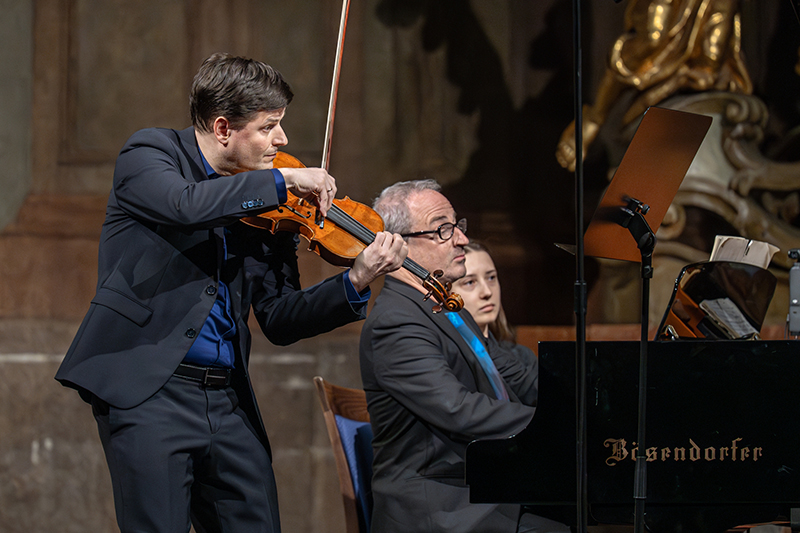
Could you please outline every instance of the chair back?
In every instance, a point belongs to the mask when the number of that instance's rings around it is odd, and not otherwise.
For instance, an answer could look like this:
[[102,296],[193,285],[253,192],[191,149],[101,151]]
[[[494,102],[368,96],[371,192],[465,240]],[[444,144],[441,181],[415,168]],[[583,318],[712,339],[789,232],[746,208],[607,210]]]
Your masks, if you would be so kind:
[[328,434],[334,455],[344,507],[347,533],[369,533],[372,504],[371,487],[372,465],[372,433],[367,409],[366,396],[363,390],[341,387],[325,381],[322,377],[316,376],[314,381],[319,397]]

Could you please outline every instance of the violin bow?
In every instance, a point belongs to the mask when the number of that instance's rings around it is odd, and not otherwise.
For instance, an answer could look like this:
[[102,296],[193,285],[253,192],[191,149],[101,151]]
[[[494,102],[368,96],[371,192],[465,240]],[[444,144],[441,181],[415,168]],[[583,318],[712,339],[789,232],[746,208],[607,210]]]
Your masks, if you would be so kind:
[[343,0],[334,66],[331,90],[326,123],[326,131],[322,155],[321,167],[327,171],[329,169],[330,153],[336,107],[344,44],[350,0]]
[[[326,130],[322,155],[321,168],[329,171],[330,154],[339,83],[349,9],[350,0],[343,0],[331,88],[326,125]],[[451,311],[459,311],[463,306],[463,301],[460,295],[449,292],[450,288],[450,283],[444,284],[437,278],[442,275],[442,271],[437,271],[432,275],[411,260],[406,259],[402,265],[421,279],[424,287],[428,292],[424,299],[426,300],[432,296],[438,302],[433,311],[437,313],[444,309]],[[337,213],[335,204],[328,216]],[[365,240],[362,242],[371,242],[371,240]],[[317,221],[322,224],[324,220]]]

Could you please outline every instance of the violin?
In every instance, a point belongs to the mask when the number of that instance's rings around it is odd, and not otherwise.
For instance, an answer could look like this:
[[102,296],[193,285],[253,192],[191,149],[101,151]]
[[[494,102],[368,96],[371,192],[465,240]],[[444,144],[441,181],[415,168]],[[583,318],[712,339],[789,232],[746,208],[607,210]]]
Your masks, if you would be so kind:
[[[245,224],[274,232],[287,231],[299,234],[308,240],[310,250],[316,253],[330,264],[343,267],[351,266],[360,252],[373,242],[377,232],[383,231],[385,225],[379,214],[367,205],[348,199],[334,199],[325,219],[319,219],[317,207],[287,191],[287,201],[276,208],[254,217],[246,217],[242,219]],[[451,282],[441,283],[442,270],[436,270],[432,274],[415,262],[406,257],[402,266],[419,278],[427,292],[423,300],[433,297],[437,304],[432,311],[437,313],[443,310],[458,311],[463,308],[462,296],[450,292]],[[273,163],[274,168],[304,168],[303,164],[291,155],[279,151]]]

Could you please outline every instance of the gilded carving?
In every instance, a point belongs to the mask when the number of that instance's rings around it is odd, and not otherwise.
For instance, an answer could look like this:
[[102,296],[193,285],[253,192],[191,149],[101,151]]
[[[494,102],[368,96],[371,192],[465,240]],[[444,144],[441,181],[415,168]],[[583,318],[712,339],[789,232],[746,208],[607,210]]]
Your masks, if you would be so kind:
[[[621,137],[630,140],[645,109],[655,105],[713,116],[713,124],[658,231],[654,259],[655,274],[651,285],[650,315],[651,325],[657,324],[666,307],[677,274],[685,264],[707,260],[716,234],[737,235],[774,244],[782,250],[774,258],[771,269],[778,279],[778,286],[764,325],[785,323],[788,287],[789,249],[800,247],[800,232],[795,224],[800,218],[800,163],[773,161],[759,151],[769,117],[766,104],[753,93],[753,86],[742,56],[741,6],[738,0],[638,0],[629,2],[625,15],[625,31],[613,44],[605,74],[592,105],[584,107],[584,155],[614,107],[622,107]],[[611,267],[607,261],[601,261],[600,280],[590,298],[590,319],[605,322],[638,322],[638,310],[618,301],[637,301],[640,287],[636,265]],[[575,169],[574,122],[563,131],[556,155],[562,166]]]
[[[596,137],[600,127],[606,120],[611,109],[620,100],[632,96],[633,100],[627,107],[622,122],[627,125],[637,120],[648,107],[658,104],[679,91],[701,92],[706,91],[723,91],[742,94],[752,94],[753,85],[741,55],[741,16],[738,0],[633,0],[628,3],[624,20],[624,32],[614,43],[610,51],[606,72],[599,88],[593,105],[585,107],[583,119],[583,154]],[[562,166],[575,170],[574,122],[564,132],[559,143],[557,157]]]

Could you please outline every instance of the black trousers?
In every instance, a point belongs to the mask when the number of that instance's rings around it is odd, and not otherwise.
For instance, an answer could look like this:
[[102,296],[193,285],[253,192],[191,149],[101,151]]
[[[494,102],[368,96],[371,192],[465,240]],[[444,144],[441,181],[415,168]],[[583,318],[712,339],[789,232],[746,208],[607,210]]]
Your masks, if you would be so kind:
[[122,533],[188,533],[191,523],[198,533],[280,533],[276,485],[269,455],[239,405],[234,388],[213,389],[173,376],[153,397],[131,409],[118,409],[97,399],[92,404],[112,480],[117,521]]

